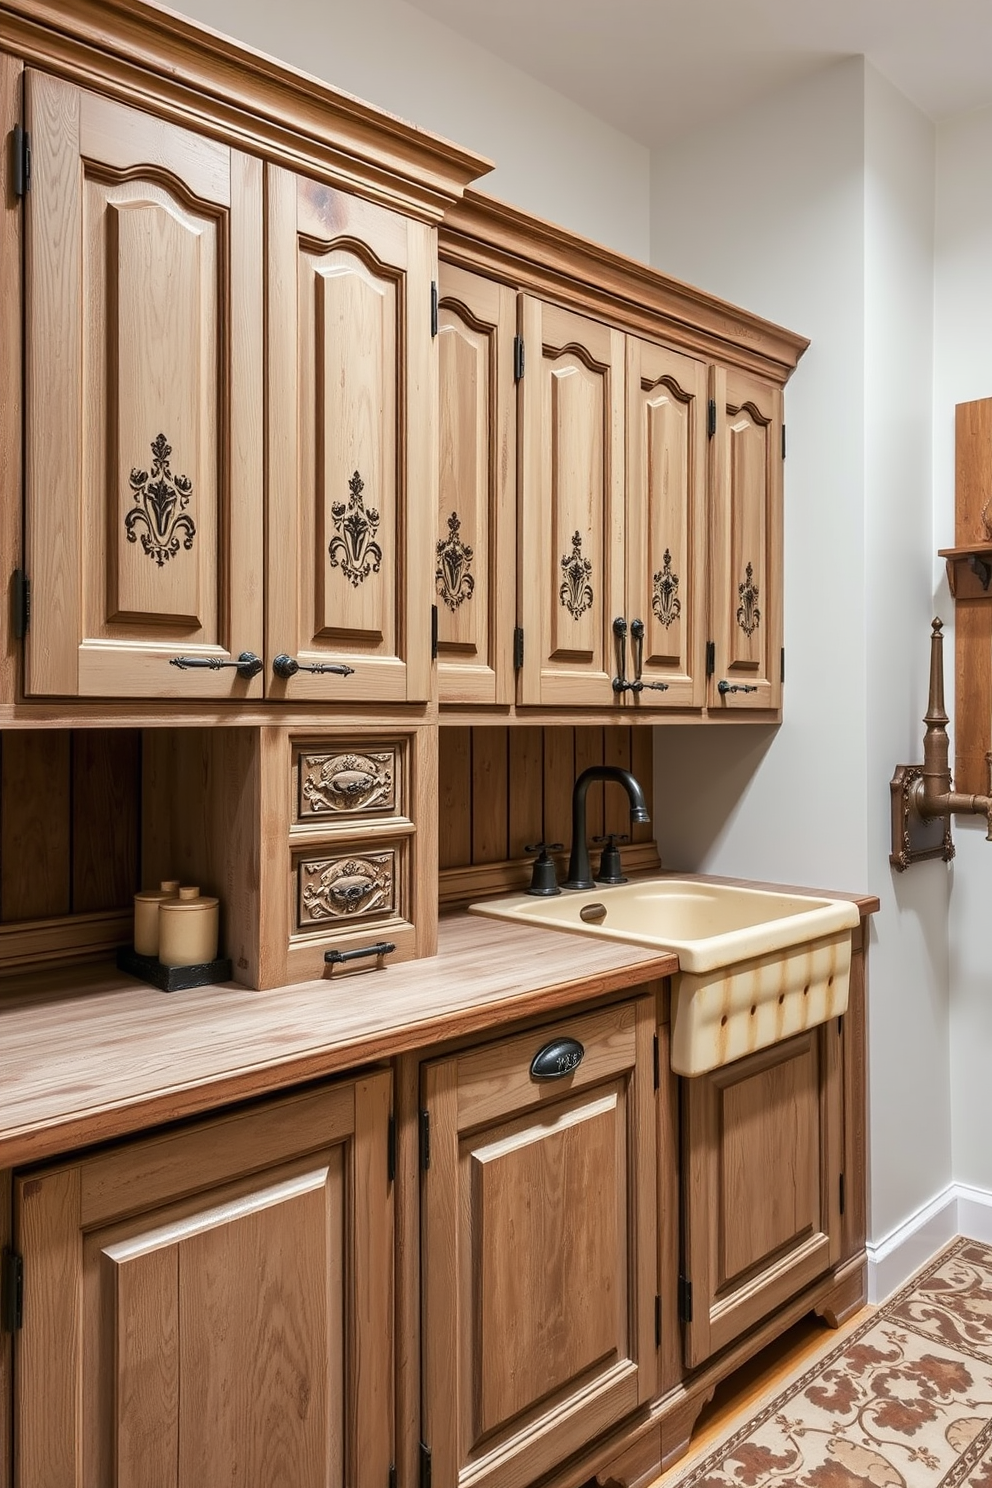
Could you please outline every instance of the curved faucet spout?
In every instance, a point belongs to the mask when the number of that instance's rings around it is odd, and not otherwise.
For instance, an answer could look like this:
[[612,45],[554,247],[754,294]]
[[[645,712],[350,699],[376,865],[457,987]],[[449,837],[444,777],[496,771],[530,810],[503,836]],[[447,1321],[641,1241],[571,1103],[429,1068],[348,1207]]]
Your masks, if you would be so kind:
[[650,819],[642,787],[631,772],[620,767],[605,764],[591,766],[580,774],[573,787],[572,808],[572,840],[568,875],[563,887],[568,888],[586,889],[594,887],[586,838],[586,799],[589,786],[594,780],[615,781],[625,789],[630,803],[630,818],[632,823],[648,823]]

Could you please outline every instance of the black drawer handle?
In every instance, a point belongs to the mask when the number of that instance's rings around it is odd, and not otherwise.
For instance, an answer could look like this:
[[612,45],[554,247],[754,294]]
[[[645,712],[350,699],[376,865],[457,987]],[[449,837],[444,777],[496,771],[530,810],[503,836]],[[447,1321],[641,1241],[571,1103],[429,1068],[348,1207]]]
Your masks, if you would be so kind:
[[377,957],[381,966],[383,957],[396,950],[395,944],[387,941],[380,941],[367,946],[344,951],[334,949],[326,951],[324,958],[325,963],[332,966],[344,964],[360,959],[373,956]]
[[581,1062],[584,1056],[584,1046],[578,1041],[571,1038],[560,1038],[550,1042],[537,1052],[532,1061],[530,1068],[530,1076],[536,1080],[552,1080],[564,1077],[572,1073]]
[[721,695],[725,695],[729,693],[755,693],[759,690],[756,685],[744,684],[732,684],[728,681],[724,679],[718,682],[718,691]]

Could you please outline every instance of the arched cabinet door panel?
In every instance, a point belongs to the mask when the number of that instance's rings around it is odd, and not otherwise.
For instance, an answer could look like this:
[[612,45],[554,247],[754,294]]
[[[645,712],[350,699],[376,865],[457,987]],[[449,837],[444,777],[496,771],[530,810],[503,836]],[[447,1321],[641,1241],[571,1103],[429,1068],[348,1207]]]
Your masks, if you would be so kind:
[[24,674],[28,694],[246,699],[262,695],[261,668],[238,661],[262,648],[262,163],[212,140],[42,73],[25,73],[25,92],[33,162],[31,191],[26,194],[26,559],[33,595]]
[[521,389],[519,613],[525,637],[523,666],[518,677],[518,704],[611,707],[617,701],[612,688],[615,666],[612,621],[623,612],[624,510],[624,337],[618,330],[523,295],[520,314],[527,361]]
[[781,705],[783,658],[783,478],[782,391],[764,382],[718,367],[711,372],[716,428],[712,442],[711,533],[711,606],[715,658],[708,701],[711,711],[778,709]]
[[[436,469],[434,442],[436,367],[430,321],[436,247],[432,229],[354,196],[277,168],[269,168],[267,179],[268,369],[268,545],[267,690],[275,698],[353,703],[423,701],[429,697],[431,681],[430,552]],[[272,667],[276,657],[291,656],[300,668],[286,677]],[[323,665],[352,667],[352,675],[307,671]]]
[[439,281],[439,475],[437,516],[432,553],[433,599],[438,615],[438,690],[441,703],[509,704],[514,700],[513,633],[515,622],[515,577],[516,401],[513,363],[517,297],[512,289],[442,262]]
[[[629,703],[638,709],[701,708],[705,700],[705,618],[706,612],[705,531],[707,455],[707,370],[704,363],[635,337],[627,337],[626,603],[623,612],[629,622],[641,620],[644,691],[628,694]],[[631,675],[634,667],[634,641],[630,646]]]

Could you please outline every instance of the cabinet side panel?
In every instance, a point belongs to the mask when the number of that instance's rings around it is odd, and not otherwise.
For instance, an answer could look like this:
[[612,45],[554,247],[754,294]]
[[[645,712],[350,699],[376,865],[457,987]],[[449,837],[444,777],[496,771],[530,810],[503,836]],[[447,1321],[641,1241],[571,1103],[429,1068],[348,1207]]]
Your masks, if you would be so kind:
[[[0,220],[0,551],[6,556],[9,567],[0,572],[0,589],[5,595],[11,569],[22,566],[23,455],[22,442],[22,215],[19,199],[13,195],[11,176],[7,171]],[[9,142],[14,126],[21,122],[22,65],[18,60],[0,52],[0,138]],[[0,700],[11,703],[16,699],[20,645],[14,638],[10,606],[0,603]],[[4,1478],[0,1467],[0,1485]]]
[[18,1342],[15,1435],[15,1481],[23,1486],[44,1484],[46,1488],[81,1488],[81,1339],[82,1271],[78,1231],[80,1215],[80,1169],[71,1168],[38,1178],[18,1179],[15,1191],[15,1242],[24,1257],[24,1291],[32,1300]]
[[355,1083],[354,1194],[354,1236],[355,1312],[351,1366],[353,1375],[350,1394],[355,1406],[353,1480],[357,1488],[381,1488],[395,1459],[393,1367],[394,1264],[393,1185],[390,1180],[387,1147],[388,1122],[392,1103],[392,1076],[387,1071]]
[[[12,1479],[13,1429],[12,1410],[13,1400],[12,1357],[13,1335],[0,1331],[0,1488],[11,1488]],[[12,1245],[12,1176],[9,1170],[0,1170],[0,1254]]]
[[866,991],[867,971],[865,945],[867,941],[867,921],[863,920],[861,928],[862,945],[858,949],[856,937],[850,975],[848,1011],[844,1016],[843,1057],[843,1077],[845,1206],[842,1221],[842,1259],[847,1259],[863,1251],[866,1239],[867,1178],[866,1173],[867,1136],[866,1082],[867,1062],[866,1031]]
[[[26,79],[27,120],[34,152],[34,177],[26,214],[25,290],[26,294],[26,557],[33,588],[31,631],[26,657],[26,691],[70,695],[77,693],[77,637],[80,614],[80,517],[78,495],[82,485],[80,429],[81,215],[79,151],[79,91],[67,83],[32,72]],[[34,411],[43,409],[46,417],[33,417]]]

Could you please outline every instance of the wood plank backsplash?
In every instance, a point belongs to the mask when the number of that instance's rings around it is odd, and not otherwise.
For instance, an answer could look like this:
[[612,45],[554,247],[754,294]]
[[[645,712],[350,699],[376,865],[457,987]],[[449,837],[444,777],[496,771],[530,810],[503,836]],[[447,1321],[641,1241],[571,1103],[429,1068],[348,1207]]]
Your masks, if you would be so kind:
[[129,908],[134,891],[138,887],[141,747],[140,730],[10,730],[0,736],[0,926]]
[[[439,798],[439,863],[441,872],[523,859],[527,845],[541,841],[570,845],[572,786],[577,775],[591,764],[608,763],[630,769],[639,781],[652,810],[652,733],[650,729],[623,727],[454,727],[445,725],[440,728]],[[651,844],[655,828],[649,824],[630,826],[627,797],[620,786],[595,783],[587,796],[589,838],[609,832],[629,833],[633,843]]]

